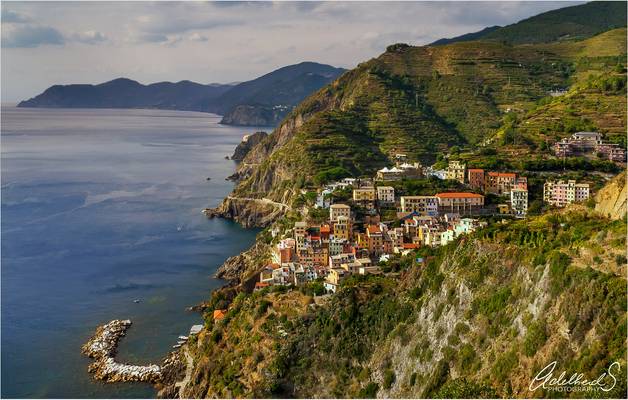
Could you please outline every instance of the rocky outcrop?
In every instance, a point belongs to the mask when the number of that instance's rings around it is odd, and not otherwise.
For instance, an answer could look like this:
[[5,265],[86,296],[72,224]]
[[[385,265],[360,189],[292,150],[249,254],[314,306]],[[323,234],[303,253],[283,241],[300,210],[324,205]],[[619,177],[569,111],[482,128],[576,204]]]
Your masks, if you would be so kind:
[[613,219],[621,219],[625,217],[627,212],[627,201],[628,195],[626,183],[626,172],[623,172],[614,178],[603,188],[599,191],[595,197],[596,203],[595,210],[604,216]]
[[228,112],[222,119],[220,124],[240,126],[276,126],[285,116],[290,109],[286,108],[276,108],[268,106],[250,105],[238,105]]
[[161,367],[153,364],[145,366],[132,365],[116,362],[114,358],[119,340],[124,336],[131,324],[131,320],[113,320],[106,324],[97,328],[96,332],[82,348],[82,352],[89,357],[96,360],[88,367],[88,371],[93,374],[95,379],[111,382],[137,381],[148,382],[158,382],[161,378]]
[[245,228],[260,227],[266,227],[282,215],[289,209],[288,205],[270,200],[270,199],[241,198],[229,196],[216,208],[205,209],[204,212],[208,218],[212,218],[217,217],[231,219],[239,223]]
[[237,161],[242,161],[249,152],[255,146],[267,137],[269,134],[263,131],[259,131],[252,134],[244,136],[241,143],[237,146],[231,159]]

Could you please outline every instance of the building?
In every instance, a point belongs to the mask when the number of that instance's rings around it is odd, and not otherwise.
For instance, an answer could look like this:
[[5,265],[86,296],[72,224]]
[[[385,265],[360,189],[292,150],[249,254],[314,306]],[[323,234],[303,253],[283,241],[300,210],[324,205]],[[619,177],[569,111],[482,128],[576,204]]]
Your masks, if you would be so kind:
[[447,179],[447,171],[445,170],[437,170],[435,169],[431,166],[423,168],[423,174],[427,177],[435,177],[441,180]]
[[438,198],[438,208],[439,212],[466,213],[479,210],[484,206],[484,196],[478,194],[465,192],[449,192],[445,193],[439,193],[434,196]]
[[299,222],[295,222],[293,230],[294,232],[294,238],[296,242],[296,248],[298,252],[305,250],[306,245],[305,243],[307,230],[307,226],[306,222],[302,221],[297,221]]
[[353,200],[354,202],[367,208],[373,208],[376,198],[376,191],[374,187],[366,187],[364,188],[353,189]]
[[381,228],[377,225],[369,225],[366,230],[367,246],[370,254],[377,255],[383,254],[384,250],[383,234]]
[[560,181],[556,182],[550,181],[546,181],[544,185],[543,199],[545,203],[558,207],[563,207],[574,202],[579,202],[586,201],[590,195],[590,191],[589,184],[582,183],[578,183],[574,180],[569,180],[568,182]]
[[280,264],[288,263],[293,261],[296,254],[296,240],[291,238],[287,238],[281,240],[277,245],[273,254],[273,262]]
[[565,157],[595,153],[599,156],[617,162],[623,162],[626,157],[626,151],[617,144],[605,143],[602,139],[602,135],[597,132],[578,132],[573,134],[570,138],[564,138],[560,141],[555,143],[553,147],[556,157]]
[[420,215],[434,216],[438,214],[438,199],[434,196],[400,196],[400,206],[398,210],[401,213],[409,214],[414,212]]
[[323,189],[318,193],[315,205],[316,208],[328,208],[331,204],[331,198],[332,190],[328,189]]
[[394,204],[395,200],[395,191],[393,187],[389,186],[378,186],[377,189],[377,199],[380,204]]
[[389,168],[385,167],[379,170],[378,170],[376,175],[377,179],[377,180],[384,181],[391,181],[398,180],[402,178],[403,171],[399,168],[395,167]]
[[342,216],[343,217],[350,218],[351,211],[350,206],[343,204],[334,204],[329,207],[330,213],[330,221],[332,222],[336,222],[338,218]]
[[345,216],[339,216],[336,220],[333,225],[334,239],[338,239],[351,240],[351,232],[352,228],[350,219]]
[[465,183],[465,177],[466,165],[460,161],[455,160],[450,161],[447,170],[447,174],[445,178],[459,181],[461,183]]
[[528,206],[528,191],[525,189],[513,188],[510,193],[510,202],[512,211],[515,216],[519,218],[525,218],[527,214]]
[[467,181],[469,186],[473,189],[478,190],[484,192],[485,184],[485,174],[483,169],[469,169],[467,172]]
[[517,177],[515,173],[488,172],[485,179],[485,191],[492,194],[503,195],[509,193],[511,189],[517,181]]

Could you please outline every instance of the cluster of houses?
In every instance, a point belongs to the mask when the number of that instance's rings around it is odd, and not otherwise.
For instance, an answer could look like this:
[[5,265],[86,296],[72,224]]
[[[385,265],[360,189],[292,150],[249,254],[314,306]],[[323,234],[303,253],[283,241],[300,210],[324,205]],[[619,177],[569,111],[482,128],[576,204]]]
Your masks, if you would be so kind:
[[[273,250],[271,263],[261,273],[256,288],[262,288],[271,285],[296,285],[324,277],[324,285],[327,291],[334,292],[341,281],[352,274],[382,274],[381,270],[376,264],[380,261],[386,260],[393,254],[406,254],[421,246],[440,246],[445,245],[461,235],[472,232],[485,223],[472,218],[462,218],[458,212],[439,212],[439,208],[448,211],[473,207],[480,207],[483,203],[483,196],[469,193],[441,193],[434,196],[401,196],[398,211],[400,227],[381,222],[379,215],[366,215],[362,221],[356,221],[350,205],[344,204],[333,204],[329,206],[329,219],[322,224],[309,224],[303,221],[295,222],[291,233],[279,241]],[[373,196],[363,196],[359,193],[362,188],[358,187],[353,192],[358,204],[379,200],[376,189]],[[386,201],[391,201],[394,205],[394,190],[391,198],[385,197]]]
[[626,158],[626,151],[617,144],[607,143],[603,141],[602,134],[595,132],[578,132],[573,134],[570,138],[565,138],[554,144],[554,151],[557,157],[565,157],[583,155],[595,153],[601,157],[617,162],[623,162]]

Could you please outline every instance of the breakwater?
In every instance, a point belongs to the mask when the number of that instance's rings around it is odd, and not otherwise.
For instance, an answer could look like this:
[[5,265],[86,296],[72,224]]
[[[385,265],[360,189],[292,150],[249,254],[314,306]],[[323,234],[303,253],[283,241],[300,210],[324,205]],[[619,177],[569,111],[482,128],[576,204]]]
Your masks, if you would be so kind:
[[95,360],[88,368],[88,371],[94,375],[94,378],[108,382],[124,382],[128,381],[157,382],[161,379],[162,375],[161,367],[154,364],[143,366],[120,363],[115,360],[115,357],[119,340],[126,334],[126,331],[132,324],[130,320],[114,320],[97,328],[96,332],[82,348],[82,352],[89,357]]

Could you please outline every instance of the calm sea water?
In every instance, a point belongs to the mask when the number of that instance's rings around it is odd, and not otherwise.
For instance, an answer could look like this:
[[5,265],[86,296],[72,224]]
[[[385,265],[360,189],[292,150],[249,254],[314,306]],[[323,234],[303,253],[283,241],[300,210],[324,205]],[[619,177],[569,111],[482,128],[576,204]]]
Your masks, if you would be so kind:
[[221,126],[217,116],[199,113],[149,110],[101,110],[25,109],[2,107],[1,280],[2,397],[153,397],[155,393],[149,384],[104,384],[92,380],[86,370],[90,360],[80,354],[80,348],[98,325],[115,318],[130,318],[134,323],[120,344],[118,360],[140,363],[158,362],[193,324],[201,321],[199,314],[186,312],[185,308],[208,298],[210,290],[223,283],[210,277],[224,260],[250,246],[256,232],[242,229],[229,221],[206,219],[199,210],[217,204],[233,187],[224,178],[233,172],[234,163],[224,159],[250,129]]

